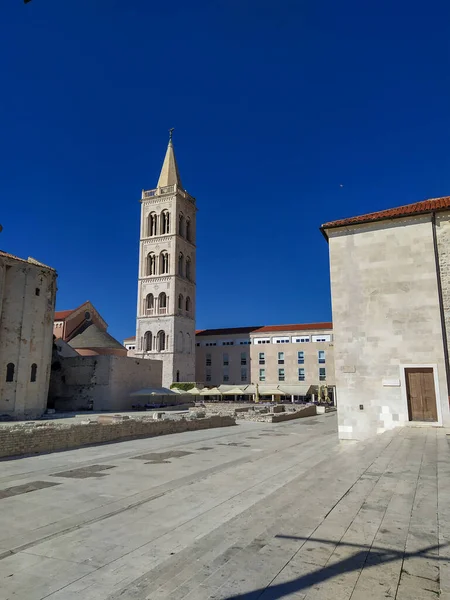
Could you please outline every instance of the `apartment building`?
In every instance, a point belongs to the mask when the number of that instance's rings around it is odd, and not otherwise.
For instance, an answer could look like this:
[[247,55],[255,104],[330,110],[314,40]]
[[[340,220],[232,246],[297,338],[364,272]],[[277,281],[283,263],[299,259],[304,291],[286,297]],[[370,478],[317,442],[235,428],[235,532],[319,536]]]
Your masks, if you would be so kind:
[[332,397],[335,384],[332,323],[325,323],[264,326],[204,330],[196,332],[196,382],[208,386],[236,386],[240,388],[258,384],[261,393],[278,390],[295,398],[316,394],[319,386],[327,387]]

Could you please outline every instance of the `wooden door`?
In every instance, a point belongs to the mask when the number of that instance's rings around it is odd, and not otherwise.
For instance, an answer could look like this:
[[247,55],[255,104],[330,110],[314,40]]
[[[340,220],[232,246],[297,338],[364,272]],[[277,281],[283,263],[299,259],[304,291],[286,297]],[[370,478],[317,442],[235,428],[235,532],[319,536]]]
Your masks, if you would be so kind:
[[428,421],[435,422],[438,420],[437,415],[436,396],[435,392],[433,368],[410,368],[405,370],[408,405],[409,417],[409,421]]

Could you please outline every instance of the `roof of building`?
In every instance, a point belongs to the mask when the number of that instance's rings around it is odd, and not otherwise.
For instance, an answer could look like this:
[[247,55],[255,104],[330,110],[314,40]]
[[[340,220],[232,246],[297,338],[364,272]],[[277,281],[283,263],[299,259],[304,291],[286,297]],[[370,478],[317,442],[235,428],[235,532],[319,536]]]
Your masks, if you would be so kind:
[[0,250],[0,256],[4,256],[5,258],[9,258],[15,260],[47,269],[52,271],[56,271],[55,270],[54,268],[44,264],[31,257],[28,257],[28,259],[24,259],[11,254],[4,251]]
[[131,342],[136,340],[136,336],[132,336],[132,337],[125,338],[124,341],[124,342],[128,342],[132,341]]
[[255,330],[260,329],[260,326],[254,326],[250,327],[246,327],[226,328],[214,329],[196,330],[196,336],[210,336],[238,334],[247,334]]
[[54,320],[56,321],[60,321],[64,320],[73,313],[75,309],[71,309],[73,310],[55,311],[54,316]]
[[121,344],[106,331],[101,329],[96,324],[91,323],[79,334],[75,336],[67,343],[75,349],[90,348],[125,349],[123,345]]
[[351,225],[373,222],[381,220],[390,219],[423,214],[450,209],[450,196],[429,199],[398,207],[344,219],[328,222],[322,225],[321,231],[328,229]]
[[277,325],[271,325],[262,327],[252,333],[278,332],[286,331],[306,331],[319,330],[332,329],[332,322],[323,322],[321,323],[299,324]]
[[177,163],[173,147],[172,139],[172,135],[171,133],[167,149],[162,167],[157,185],[158,188],[172,185],[176,185],[182,187],[181,179],[179,172]]

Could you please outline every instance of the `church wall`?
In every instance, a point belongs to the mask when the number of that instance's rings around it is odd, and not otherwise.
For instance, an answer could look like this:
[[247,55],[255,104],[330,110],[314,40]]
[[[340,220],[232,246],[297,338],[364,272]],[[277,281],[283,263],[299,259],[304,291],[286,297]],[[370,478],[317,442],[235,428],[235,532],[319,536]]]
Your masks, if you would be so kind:
[[[56,290],[56,272],[51,269],[11,258],[0,258],[1,271],[0,284],[1,309],[0,316],[0,415],[8,415],[17,418],[36,418],[46,411],[53,337],[53,320]],[[7,364],[14,364],[13,381],[7,381]],[[35,372],[35,381],[32,381],[32,364]]]

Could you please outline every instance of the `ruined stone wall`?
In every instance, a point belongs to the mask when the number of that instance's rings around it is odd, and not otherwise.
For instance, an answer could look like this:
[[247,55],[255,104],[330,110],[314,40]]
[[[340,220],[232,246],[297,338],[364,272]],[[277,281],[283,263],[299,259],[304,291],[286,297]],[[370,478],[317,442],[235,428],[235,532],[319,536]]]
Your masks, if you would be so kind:
[[48,422],[37,425],[4,426],[0,428],[0,457],[8,457],[28,454],[59,451],[102,443],[123,441],[127,439],[142,438],[214,428],[231,426],[236,424],[234,418],[227,416],[213,416],[203,419],[186,419],[157,421],[149,420],[136,420],[132,419],[110,424],[101,424],[95,423],[72,425],[53,424]]
[[160,361],[105,355],[103,356],[84,356],[61,358],[61,372],[64,382],[62,390],[60,385],[60,396],[54,399],[56,409],[65,411],[88,410],[91,405],[94,410],[130,410],[132,405],[130,394],[144,388],[161,387],[162,365]]

